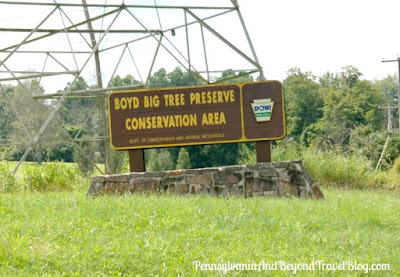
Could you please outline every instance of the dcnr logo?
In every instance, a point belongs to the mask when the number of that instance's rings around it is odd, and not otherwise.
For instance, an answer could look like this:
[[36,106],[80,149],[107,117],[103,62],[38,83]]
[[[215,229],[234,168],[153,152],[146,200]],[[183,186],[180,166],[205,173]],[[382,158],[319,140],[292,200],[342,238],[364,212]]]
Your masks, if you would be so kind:
[[274,104],[275,103],[270,100],[272,99],[255,99],[257,100],[253,100],[252,107],[255,118],[257,122],[267,122],[271,120],[272,113]]
[[255,112],[260,111],[268,111],[272,110],[272,106],[270,105],[269,105],[261,106],[263,105],[257,106],[255,104],[254,109]]

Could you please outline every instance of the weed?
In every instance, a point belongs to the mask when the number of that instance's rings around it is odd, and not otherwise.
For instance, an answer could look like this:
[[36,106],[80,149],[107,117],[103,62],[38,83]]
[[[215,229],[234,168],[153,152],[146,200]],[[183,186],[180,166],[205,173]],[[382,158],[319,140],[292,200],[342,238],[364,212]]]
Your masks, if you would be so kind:
[[72,167],[68,167],[61,163],[55,162],[53,163],[47,163],[41,166],[31,167],[27,167],[23,179],[23,183],[24,187],[28,190],[39,191],[52,191],[69,190],[73,190],[76,185],[80,182],[80,176],[79,172],[76,168]]
[[16,184],[16,180],[11,171],[9,170],[8,165],[4,164],[0,164],[0,192],[9,192],[13,190],[15,188]]

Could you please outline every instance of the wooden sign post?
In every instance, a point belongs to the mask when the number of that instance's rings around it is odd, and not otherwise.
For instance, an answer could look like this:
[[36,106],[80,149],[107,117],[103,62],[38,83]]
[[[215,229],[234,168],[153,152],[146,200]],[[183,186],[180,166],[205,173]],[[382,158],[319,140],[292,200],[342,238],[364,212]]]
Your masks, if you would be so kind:
[[175,88],[167,88],[148,90],[141,90],[111,93],[108,100],[109,114],[110,142],[112,147],[117,150],[129,150],[131,171],[145,171],[143,149],[148,148],[181,146],[256,141],[257,157],[258,162],[271,162],[270,140],[278,140],[284,138],[286,134],[283,87],[281,83],[276,81],[264,81],[260,82]]

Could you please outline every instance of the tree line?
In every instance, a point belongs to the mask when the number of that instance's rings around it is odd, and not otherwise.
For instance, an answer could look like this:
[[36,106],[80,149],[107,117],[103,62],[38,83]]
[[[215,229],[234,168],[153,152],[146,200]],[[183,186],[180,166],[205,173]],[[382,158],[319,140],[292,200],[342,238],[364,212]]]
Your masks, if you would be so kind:
[[[376,162],[388,133],[386,129],[387,122],[386,111],[377,107],[397,104],[398,79],[394,74],[380,80],[364,80],[359,70],[352,66],[347,66],[337,73],[326,73],[321,76],[315,76],[310,72],[304,72],[297,68],[289,69],[283,82],[285,94],[287,121],[287,141],[291,141],[302,147],[313,147],[326,150],[337,149],[351,153],[356,152],[366,156],[372,163]],[[65,99],[60,111],[41,137],[28,158],[31,162],[54,161],[77,162],[85,173],[94,171],[94,162],[103,163],[105,158],[102,149],[106,141],[86,142],[85,138],[101,136],[101,127],[96,98]],[[38,131],[54,106],[56,101],[35,99],[32,96],[44,94],[44,90],[40,85],[39,80],[32,80],[13,86],[3,86],[0,102],[0,159],[5,160],[18,160],[26,149],[30,140]],[[255,143],[235,143],[145,150],[146,170],[164,170],[168,169],[228,165],[255,162]],[[149,78],[148,88],[154,88],[203,85],[200,81],[191,74],[178,67],[170,72],[160,69]],[[400,137],[392,132],[392,136],[383,165],[389,167],[400,154]],[[254,81],[251,76],[237,76],[233,70],[227,70],[214,79],[230,77],[229,83]],[[138,84],[131,74],[123,77],[116,75],[109,86],[120,86]],[[121,171],[127,163],[127,157],[113,151],[114,171]],[[73,85],[71,91],[84,90],[91,87],[81,76]],[[394,127],[398,129],[398,115],[394,114]],[[71,84],[66,84],[65,90]]]

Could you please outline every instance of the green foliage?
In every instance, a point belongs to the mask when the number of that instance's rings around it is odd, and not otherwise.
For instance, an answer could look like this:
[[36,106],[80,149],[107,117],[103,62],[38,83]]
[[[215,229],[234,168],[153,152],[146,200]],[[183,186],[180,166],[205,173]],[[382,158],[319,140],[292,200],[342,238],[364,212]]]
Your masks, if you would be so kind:
[[395,159],[400,156],[400,137],[397,133],[393,133],[388,131],[374,131],[371,126],[360,126],[355,129],[351,134],[350,139],[350,150],[357,155],[362,155],[367,158],[370,162],[372,166],[376,166],[383,150],[384,145],[388,136],[390,136],[381,164],[380,168],[385,169],[390,169],[394,163]]
[[155,148],[145,151],[146,171],[160,171],[171,170],[175,168],[173,160],[170,151],[167,150],[169,149],[153,149]]
[[95,152],[97,148],[95,144],[96,143],[81,143],[81,147],[79,148],[75,148],[74,155],[74,160],[77,164],[80,171],[82,175],[87,177],[92,175],[95,169],[96,156]]
[[[367,274],[362,271],[298,271],[296,276],[400,276],[399,220],[398,211],[400,199],[396,194],[378,192],[329,189],[323,191],[326,196],[325,201],[306,201],[295,199],[274,199],[256,198],[248,199],[197,197],[150,196],[102,197],[92,199],[81,193],[34,193],[0,194],[0,276],[7,276],[213,276],[224,276],[221,271],[201,271],[193,266],[193,262],[198,260],[204,263],[251,263],[282,261],[301,264],[319,260],[332,264],[353,261],[364,264],[389,263],[391,271],[372,271]],[[226,276],[291,276],[293,272],[276,270],[272,272],[242,271],[229,271]]]
[[182,147],[180,151],[179,150],[178,158],[176,166],[176,169],[189,169],[192,167],[189,154],[187,150],[186,149]]
[[326,152],[321,150],[307,149],[304,153],[304,159],[308,170],[315,180],[318,180],[326,185],[330,186],[362,189],[367,188],[374,188],[376,185],[372,182],[373,172],[373,168],[365,157],[362,156],[348,155],[338,150]]
[[[355,67],[345,67],[341,73],[333,77],[333,75],[327,75],[321,80],[323,87],[321,91],[323,95],[323,117],[316,123],[310,126],[308,133],[308,139],[313,145],[324,146],[334,145],[345,146],[349,145],[349,140],[352,130],[359,126],[366,125],[371,125],[375,131],[381,127],[384,119],[384,113],[377,108],[385,98],[382,93],[372,82],[360,79],[361,73]],[[327,81],[328,77],[333,79]]]
[[[30,143],[31,138],[38,133],[40,129],[50,113],[51,109],[45,101],[32,99],[34,95],[40,95],[44,93],[44,89],[40,85],[39,81],[34,79],[34,80],[24,82],[15,87],[12,96],[13,103],[21,119],[24,123],[24,126],[17,118],[12,124],[10,138],[14,152],[17,153],[26,149]],[[59,128],[57,115],[50,123],[46,129],[41,135],[39,139],[33,148],[32,154],[33,153],[36,161],[40,164],[47,149],[52,148],[57,148],[62,141]]]
[[4,85],[0,86],[0,143],[3,144],[9,137],[11,132],[12,124],[13,121],[15,117],[15,113],[12,112],[12,107],[11,109],[10,104],[6,95],[11,98],[14,90],[15,89],[11,86],[7,86]]
[[305,161],[306,167],[314,180],[328,186],[364,189],[381,188],[390,189],[400,188],[398,180],[396,184],[393,177],[389,172],[376,174],[375,175],[374,168],[369,160],[363,155],[355,153],[345,153],[338,148],[333,148],[324,151],[314,148],[304,148],[300,144],[293,142],[279,142],[272,150],[272,161],[294,160],[301,159]]
[[0,193],[3,192],[9,192],[13,190],[15,188],[16,184],[16,180],[12,173],[9,169],[7,164],[0,164]]
[[301,72],[300,69],[295,68],[288,71],[288,75],[283,82],[285,89],[285,94],[287,117],[288,135],[297,141],[301,141],[306,144],[308,143],[307,138],[307,134],[309,126],[317,122],[322,116],[323,99],[320,90],[320,86],[315,81],[315,77],[309,72]]
[[229,69],[224,71],[223,71],[220,78],[217,79],[217,82],[220,83],[236,83],[251,82],[253,81],[253,77],[250,75],[245,73],[239,72],[237,73],[231,69]]
[[[83,122],[87,122],[87,126],[94,125],[94,121],[91,114],[89,113],[96,104],[96,99],[84,98],[79,99],[65,99],[59,112],[61,118],[64,124],[68,127],[72,125],[79,125],[83,123]],[[82,77],[79,77],[74,83],[69,91],[80,91],[90,89],[90,87]],[[64,90],[58,92],[63,92],[67,90],[72,83],[68,83]]]
[[397,94],[399,90],[399,78],[397,73],[395,74],[389,75],[385,78],[381,80],[375,80],[375,85],[384,93],[385,97],[386,100],[384,104],[387,104],[391,106],[395,106],[397,101]]
[[248,143],[241,143],[237,146],[239,146],[238,156],[239,154],[238,163],[239,164],[252,164],[256,163],[256,154],[255,143],[250,143],[252,142]]
[[51,191],[72,190],[79,185],[80,182],[78,170],[73,167],[67,167],[62,163],[55,162],[51,163],[47,163],[41,166],[31,167],[27,167],[23,179],[23,189],[30,191]]
[[176,87],[191,86],[199,85],[200,83],[196,77],[191,74],[187,72],[183,72],[181,68],[177,67],[171,72],[167,74],[166,69],[162,68],[156,72],[150,77],[148,87],[151,88]]
[[118,75],[117,75],[112,79],[111,84],[112,87],[127,86],[131,85],[140,84],[141,82],[135,79],[132,75],[129,74],[122,78]]
[[397,157],[393,164],[392,171],[394,173],[400,175],[400,154],[399,157]]

